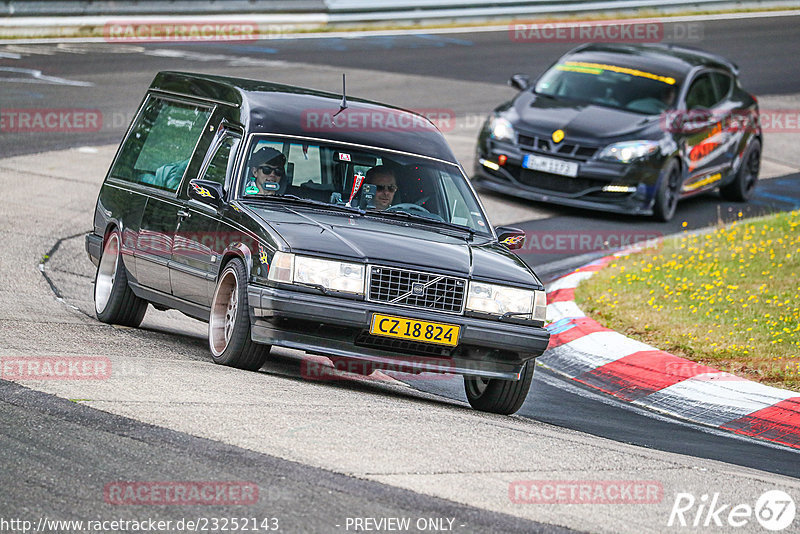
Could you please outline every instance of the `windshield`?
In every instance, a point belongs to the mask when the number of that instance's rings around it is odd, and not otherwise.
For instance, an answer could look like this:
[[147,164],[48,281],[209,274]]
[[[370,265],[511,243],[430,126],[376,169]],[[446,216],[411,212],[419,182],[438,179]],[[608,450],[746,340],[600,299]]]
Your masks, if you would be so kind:
[[575,61],[565,61],[555,65],[542,76],[535,86],[535,93],[557,98],[573,100],[645,114],[659,114],[674,105],[677,92],[677,81],[671,77],[656,73],[610,64]]
[[245,174],[240,182],[238,195],[244,199],[268,199],[272,197],[282,197],[288,201],[298,198],[318,202],[323,209],[325,205],[358,208],[376,216],[394,217],[398,212],[465,227],[477,233],[490,234],[489,227],[476,198],[457,166],[420,157],[361,147],[357,148],[318,141],[308,142],[277,137],[256,135],[252,137],[246,156]]

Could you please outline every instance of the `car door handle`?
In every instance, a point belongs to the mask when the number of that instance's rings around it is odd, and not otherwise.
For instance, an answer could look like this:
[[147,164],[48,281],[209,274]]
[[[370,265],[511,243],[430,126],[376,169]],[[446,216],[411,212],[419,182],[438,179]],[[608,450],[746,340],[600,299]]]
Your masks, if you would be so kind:
[[179,210],[177,213],[178,217],[182,219],[183,219],[187,218],[191,216],[191,213],[187,211],[183,210]]

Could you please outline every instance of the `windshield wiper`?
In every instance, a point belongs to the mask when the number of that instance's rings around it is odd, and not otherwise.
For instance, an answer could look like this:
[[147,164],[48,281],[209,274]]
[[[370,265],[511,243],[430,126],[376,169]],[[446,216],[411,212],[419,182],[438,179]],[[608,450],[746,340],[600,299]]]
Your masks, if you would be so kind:
[[369,215],[395,217],[405,219],[410,219],[416,222],[433,223],[438,226],[446,228],[450,228],[464,232],[468,232],[469,234],[468,240],[472,240],[475,234],[475,230],[470,227],[441,220],[434,218],[402,211],[387,211],[370,211],[365,214]]
[[247,198],[243,200],[277,200],[322,207],[363,215],[365,212],[357,208],[348,206],[343,204],[333,204],[322,201],[301,197],[291,194],[286,195],[275,195],[255,197],[255,196]]

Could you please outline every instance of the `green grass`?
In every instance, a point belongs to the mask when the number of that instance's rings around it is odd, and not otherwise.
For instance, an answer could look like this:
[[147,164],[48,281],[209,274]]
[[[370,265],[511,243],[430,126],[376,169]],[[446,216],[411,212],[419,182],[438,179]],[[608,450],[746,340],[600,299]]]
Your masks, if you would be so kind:
[[774,386],[800,391],[800,211],[793,211],[746,222],[740,221],[704,234],[689,234],[666,240],[661,249],[642,252],[614,261],[605,269],[580,285],[576,291],[576,301],[586,313],[606,326],[666,351],[691,360]]

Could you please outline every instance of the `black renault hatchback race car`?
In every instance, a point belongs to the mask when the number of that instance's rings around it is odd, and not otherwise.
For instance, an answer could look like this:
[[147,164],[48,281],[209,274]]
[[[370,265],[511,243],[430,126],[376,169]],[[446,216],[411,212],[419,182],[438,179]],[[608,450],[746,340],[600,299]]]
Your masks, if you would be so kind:
[[695,50],[667,45],[592,44],[580,46],[560,58],[533,84],[525,75],[516,75],[508,82],[521,90],[513,100],[496,108],[479,133],[473,181],[485,188],[533,200],[622,213],[652,215],[665,222],[673,217],[679,199],[718,188],[725,199],[746,201],[756,183],[760,165],[762,139],[756,98],[740,88],[737,66],[722,57]]
[[439,372],[463,374],[468,401],[479,410],[508,414],[520,408],[530,386],[535,358],[547,348],[550,334],[544,329],[546,294],[534,272],[509,249],[522,247],[524,232],[509,228],[492,229],[470,184],[440,132],[425,117],[379,104],[284,85],[206,75],[166,72],[157,74],[120,147],[99,193],[92,232],[86,238],[87,251],[97,267],[94,298],[97,316],[103,322],[139,326],[149,302],[159,309],[172,308],[209,323],[209,345],[214,362],[257,371],[265,362],[271,346],[289,347],[327,356],[336,362],[364,362],[362,370],[391,369],[410,373]]

